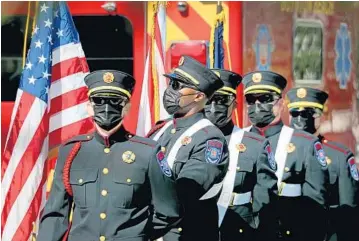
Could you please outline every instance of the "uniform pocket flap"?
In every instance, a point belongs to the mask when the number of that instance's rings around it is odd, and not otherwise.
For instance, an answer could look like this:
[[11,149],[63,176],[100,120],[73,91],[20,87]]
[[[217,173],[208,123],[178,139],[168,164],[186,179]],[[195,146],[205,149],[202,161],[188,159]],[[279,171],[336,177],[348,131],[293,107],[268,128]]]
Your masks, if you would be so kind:
[[118,174],[113,177],[113,181],[116,183],[127,184],[127,185],[138,184],[143,184],[145,181],[145,174],[140,172],[136,173],[132,173],[125,175]]
[[83,185],[87,183],[94,182],[97,180],[98,174],[98,169],[75,169],[70,171],[70,184],[75,185]]

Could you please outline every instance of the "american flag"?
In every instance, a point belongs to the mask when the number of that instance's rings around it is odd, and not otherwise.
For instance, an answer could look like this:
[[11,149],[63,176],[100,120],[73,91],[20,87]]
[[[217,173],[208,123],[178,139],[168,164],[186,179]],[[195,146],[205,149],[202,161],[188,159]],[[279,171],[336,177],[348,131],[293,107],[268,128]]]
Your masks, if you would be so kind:
[[221,3],[219,2],[217,6],[216,19],[214,26],[212,28],[210,39],[211,39],[210,48],[210,67],[213,68],[218,68],[223,69],[224,67],[224,49],[223,45],[224,19],[224,11]]
[[1,191],[1,234],[2,240],[26,240],[30,238],[33,227],[33,222],[37,222],[41,211],[45,203],[46,193],[46,181],[50,164],[48,158],[49,151],[55,148],[66,140],[76,135],[89,132],[94,126],[86,111],[87,97],[87,89],[82,78],[88,73],[88,66],[80,43],[79,36],[74,24],[66,2],[40,2],[36,21],[31,42],[16,98],[2,160]]
[[151,34],[148,46],[148,52],[146,60],[141,95],[136,133],[138,136],[145,136],[154,124],[156,122],[169,116],[164,108],[162,98],[163,100],[163,94],[167,86],[166,78],[162,75],[165,73],[165,48],[166,38],[165,40],[166,32],[166,2],[153,2],[153,12],[152,25],[150,22],[151,30]]

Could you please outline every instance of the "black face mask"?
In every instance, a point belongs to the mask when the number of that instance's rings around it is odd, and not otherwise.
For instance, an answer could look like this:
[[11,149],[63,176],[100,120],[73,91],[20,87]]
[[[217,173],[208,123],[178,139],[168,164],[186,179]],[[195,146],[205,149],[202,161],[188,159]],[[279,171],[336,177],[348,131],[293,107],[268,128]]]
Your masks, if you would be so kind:
[[260,128],[262,128],[270,124],[275,118],[274,114],[273,113],[273,103],[268,103],[264,104],[256,103],[257,104],[250,105],[248,108],[248,113],[250,121],[252,124]]
[[219,128],[224,127],[230,120],[231,122],[231,115],[228,116],[228,109],[229,107],[225,105],[220,105],[212,103],[211,103],[205,106],[205,114],[207,118],[208,119]]
[[313,134],[316,132],[315,123],[315,118],[311,116],[310,117],[306,117],[299,116],[295,117],[292,117],[290,125],[295,129],[300,130],[302,130],[310,133]]
[[94,112],[94,120],[98,126],[107,131],[111,130],[115,127],[121,122],[123,118],[123,114],[122,114],[124,106],[125,106],[126,102],[124,99],[120,98],[93,97],[92,97],[91,98],[91,102],[93,106]]
[[[178,90],[174,90],[170,85],[165,91],[163,97],[163,101],[164,107],[168,113],[168,114],[173,115],[180,112],[180,110],[186,111],[183,109],[189,106],[195,102],[192,102],[183,107],[180,106],[180,98],[183,96],[187,96],[189,95],[184,95],[179,92]],[[194,94],[188,94],[191,95],[196,95]]]

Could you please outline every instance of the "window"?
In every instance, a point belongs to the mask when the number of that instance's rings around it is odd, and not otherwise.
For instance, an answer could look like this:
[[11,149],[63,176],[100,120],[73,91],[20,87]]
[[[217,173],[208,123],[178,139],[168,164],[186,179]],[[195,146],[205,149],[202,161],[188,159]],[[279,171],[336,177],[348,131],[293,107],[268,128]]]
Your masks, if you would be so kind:
[[[73,19],[80,36],[81,43],[91,71],[102,69],[113,69],[122,71],[133,75],[133,31],[132,26],[129,20],[121,16],[73,16]],[[25,27],[26,23],[26,16],[9,16],[2,23],[2,34],[1,38],[2,42],[1,65],[1,82],[2,88],[1,101],[15,101],[17,91],[22,71],[22,57]],[[28,50],[31,40],[31,34],[28,34],[27,48]]]
[[103,69],[113,69],[122,71],[127,73],[133,75],[133,31],[132,26],[129,20],[121,16],[73,16],[73,19],[80,36],[80,40],[91,71]]
[[323,70],[323,33],[322,26],[319,22],[305,21],[299,20],[296,25],[293,36],[293,74],[295,82],[302,84],[304,83],[309,84],[320,84],[322,80]]
[[[6,18],[2,18],[2,22],[1,33],[2,31],[1,40],[2,51],[1,54],[1,83],[2,87],[1,94],[1,101],[14,101],[19,84],[20,79],[22,72],[22,56],[23,51],[24,35],[26,23],[26,16],[6,16]],[[30,33],[27,41],[28,47],[30,44]],[[30,23],[33,21],[31,19]]]

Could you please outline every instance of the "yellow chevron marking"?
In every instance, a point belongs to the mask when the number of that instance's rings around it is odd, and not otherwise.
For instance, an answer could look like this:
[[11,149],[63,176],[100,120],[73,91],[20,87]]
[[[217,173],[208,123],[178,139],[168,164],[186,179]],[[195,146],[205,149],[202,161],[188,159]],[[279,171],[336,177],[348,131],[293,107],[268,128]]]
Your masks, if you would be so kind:
[[[205,3],[205,4],[199,1],[187,1],[187,2],[202,18],[211,28],[213,26],[216,15],[217,2],[215,3]],[[224,5],[223,3],[222,6]]]
[[169,49],[170,45],[173,41],[181,41],[188,40],[190,39],[188,35],[187,35],[177,26],[173,20],[168,17],[166,17],[167,30],[166,39],[166,51]]

